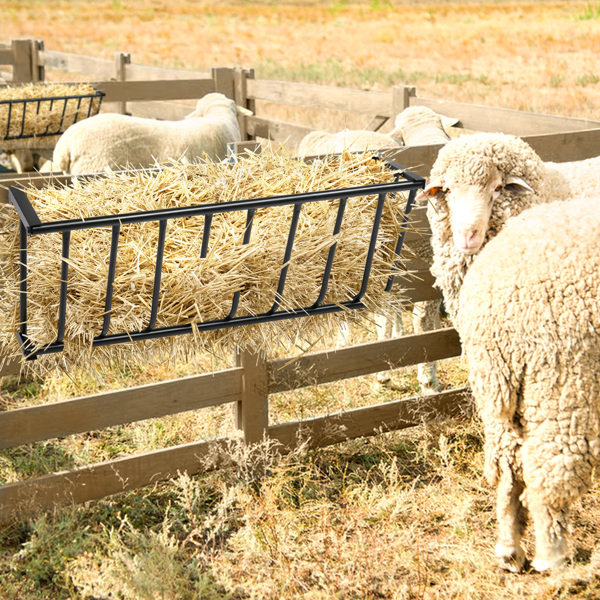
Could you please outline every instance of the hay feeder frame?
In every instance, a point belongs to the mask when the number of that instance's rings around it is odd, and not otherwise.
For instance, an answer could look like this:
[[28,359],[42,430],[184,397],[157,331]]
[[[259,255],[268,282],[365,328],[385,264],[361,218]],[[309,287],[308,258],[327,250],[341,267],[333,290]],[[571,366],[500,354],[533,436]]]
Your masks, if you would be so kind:
[[[34,360],[40,355],[63,351],[67,306],[71,231],[111,228],[111,246],[106,283],[105,308],[101,333],[94,338],[91,346],[95,347],[192,333],[194,326],[199,331],[206,331],[365,308],[363,298],[367,290],[384,205],[388,195],[409,192],[395,248],[395,255],[400,256],[409,219],[418,190],[424,188],[426,180],[384,157],[384,162],[394,173],[394,182],[230,202],[199,205],[42,223],[24,191],[16,187],[9,187],[9,200],[20,217],[20,287],[19,308],[20,330],[16,334],[24,356],[28,360]],[[254,315],[236,316],[241,291],[234,292],[228,315],[224,318],[197,323],[157,327],[163,258],[169,220],[196,217],[204,217],[200,258],[207,258],[211,225],[214,216],[221,213],[246,212],[246,218],[242,245],[248,244],[251,240],[253,219],[257,210],[290,205],[294,207],[273,304],[268,311]],[[337,303],[324,303],[337,245],[336,241],[330,246],[320,285],[320,293],[312,305],[284,310],[281,305],[284,298],[287,273],[293,250],[297,226],[303,204],[339,200],[333,235],[340,233],[348,198],[378,195],[360,287],[349,300]],[[119,238],[122,226],[145,222],[158,222],[159,228],[151,306],[147,327],[142,330],[109,334]],[[27,334],[27,318],[28,236],[62,233],[62,249],[57,336],[55,341],[37,349]],[[386,292],[392,291],[396,265],[391,270],[385,288]]]
[[[4,136],[4,141],[49,137],[61,135],[65,131],[64,122],[70,100],[77,103],[73,124],[80,119],[80,110],[83,110],[84,119],[99,114],[102,100],[106,93],[96,89],[94,93],[28,98],[17,98],[0,101],[0,106],[7,106],[6,134]],[[39,114],[43,103],[49,103],[48,112],[56,111],[61,116],[56,129],[51,129],[52,123],[48,124],[43,132],[25,133],[27,116]],[[20,119],[20,127],[17,134],[10,135],[11,125],[16,124]],[[22,104],[22,112],[16,108]],[[94,100],[98,100],[96,108],[94,105]],[[85,114],[85,105],[86,101],[88,108]]]

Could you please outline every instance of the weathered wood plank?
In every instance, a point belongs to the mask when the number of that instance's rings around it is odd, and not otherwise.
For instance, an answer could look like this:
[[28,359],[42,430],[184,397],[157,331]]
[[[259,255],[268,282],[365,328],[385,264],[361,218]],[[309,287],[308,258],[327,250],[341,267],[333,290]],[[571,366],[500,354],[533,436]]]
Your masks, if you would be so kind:
[[390,369],[458,356],[461,352],[460,340],[456,331],[450,328],[433,331],[384,341],[366,343],[351,347],[329,351],[306,354],[291,362],[289,358],[274,360],[269,362],[269,392],[276,393],[374,373]]
[[521,136],[566,131],[573,131],[589,129],[600,127],[600,122],[588,120],[529,112],[503,108],[413,97],[410,102],[411,106],[426,106],[440,114],[459,119],[462,127],[471,130],[495,132],[496,131]]
[[13,56],[10,44],[0,44],[0,65],[12,65],[12,60]]
[[96,394],[68,400],[0,412],[0,448],[4,448],[108,427],[237,401],[242,397],[242,369],[237,368],[206,374],[192,376],[174,380]]
[[167,100],[198,99],[215,89],[212,80],[198,79],[187,79],[185,80],[139,81],[127,81],[123,82],[113,81],[101,81],[90,84],[106,94],[104,99],[106,102],[135,101]]
[[40,63],[47,68],[52,68],[64,71],[84,74],[90,77],[109,80],[114,74],[114,61],[102,59],[64,52],[50,51],[46,50],[40,53]]
[[[86,502],[174,478],[180,473],[192,475],[219,468],[226,463],[231,438],[221,437],[210,441],[196,442],[145,453],[80,468],[7,484],[0,486],[0,521],[74,503]],[[311,447],[320,447],[380,432],[406,428],[439,419],[462,415],[471,411],[468,389],[462,388],[428,396],[405,399],[327,416],[271,426],[268,431],[269,437],[280,442],[284,451],[294,447],[300,439],[307,439]]]
[[260,117],[252,116],[246,118],[247,135],[251,138],[258,137],[271,140],[292,147],[297,146],[304,137],[313,130],[312,128],[282,121]]
[[13,76],[12,82],[17,83],[33,82],[37,80],[33,67],[33,53],[35,40],[29,39],[13,39],[11,42],[12,54]]
[[215,91],[223,94],[227,97],[233,99],[235,98],[234,87],[234,73],[232,68],[224,67],[217,68],[211,68],[211,74]]
[[310,448],[322,447],[358,438],[407,428],[444,419],[472,414],[473,410],[471,396],[469,388],[459,388],[432,395],[402,399],[362,408],[350,410],[325,417],[320,417],[270,426],[269,436],[278,441],[286,448],[292,448],[301,440],[305,440]]
[[22,517],[39,511],[67,505],[81,503],[149,485],[176,477],[181,473],[193,475],[220,467],[230,442],[229,438],[217,438],[210,441],[196,442],[145,453],[84,467],[71,471],[66,471],[7,484],[0,486],[0,521],[9,519],[15,516]]
[[247,92],[249,98],[291,105],[320,108],[373,115],[390,116],[391,104],[391,92],[369,91],[323,85],[258,79],[248,79],[247,84]]
[[582,160],[600,155],[600,122],[597,128],[579,131],[525,136],[523,138],[540,156],[544,161],[563,162]]
[[11,360],[4,363],[0,369],[0,377],[19,375],[21,370],[21,360]]
[[402,290],[402,295],[407,301],[412,303],[438,299],[442,297],[441,293],[438,289],[433,287],[434,282],[434,278],[429,270],[419,270],[409,275],[397,278],[394,284],[393,290]]
[[136,80],[170,80],[195,78],[202,79],[211,80],[211,75],[209,71],[196,71],[134,64],[127,64],[125,67],[125,77],[127,81]]

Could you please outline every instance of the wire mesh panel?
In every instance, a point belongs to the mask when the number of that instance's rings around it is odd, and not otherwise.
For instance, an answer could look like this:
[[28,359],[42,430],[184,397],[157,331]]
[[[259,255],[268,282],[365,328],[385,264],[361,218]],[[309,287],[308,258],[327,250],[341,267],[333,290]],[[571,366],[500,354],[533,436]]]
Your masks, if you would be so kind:
[[[20,292],[19,296],[20,329],[17,335],[23,354],[29,359],[63,350],[68,306],[71,236],[72,231],[88,231],[90,236],[99,229],[110,233],[110,248],[106,273],[103,319],[102,324],[92,324],[101,331],[92,340],[93,347],[193,333],[194,329],[206,331],[365,308],[364,299],[371,274],[385,202],[406,192],[406,202],[401,217],[398,237],[394,245],[396,258],[400,256],[410,213],[418,190],[424,187],[424,179],[406,170],[391,161],[385,161],[394,172],[394,182],[222,203],[216,203],[52,222],[41,222],[25,192],[12,186],[9,191],[9,200],[17,211],[20,221]],[[165,245],[169,237],[169,229],[177,219],[203,218],[202,237],[199,246],[199,260],[205,259],[210,252],[218,252],[219,237],[211,238],[214,222],[226,214],[238,215],[245,223],[240,246],[247,247],[251,244],[257,211],[274,210],[285,206],[291,215],[285,223],[285,243],[283,248],[269,250],[280,262],[270,304],[265,310],[251,314],[239,314],[241,289],[222,299],[225,307],[222,318],[166,326],[159,325],[161,288],[164,276]],[[155,252],[151,299],[148,304],[147,325],[139,330],[111,332],[114,309],[113,298],[120,237],[128,226],[143,223],[158,228]],[[36,346],[28,336],[28,240],[30,236],[50,235],[62,235],[62,246],[56,340],[42,347]],[[303,306],[291,307],[285,293],[302,214],[313,203],[328,203],[328,209],[335,210],[330,245],[326,249],[317,292],[312,300]],[[328,301],[328,287],[338,248],[338,236],[343,226],[348,204],[362,197],[376,198],[375,207],[369,219],[369,231],[364,240],[367,247],[358,269],[358,283],[345,301]],[[385,290],[390,291],[394,282],[395,265],[390,265],[390,273]]]

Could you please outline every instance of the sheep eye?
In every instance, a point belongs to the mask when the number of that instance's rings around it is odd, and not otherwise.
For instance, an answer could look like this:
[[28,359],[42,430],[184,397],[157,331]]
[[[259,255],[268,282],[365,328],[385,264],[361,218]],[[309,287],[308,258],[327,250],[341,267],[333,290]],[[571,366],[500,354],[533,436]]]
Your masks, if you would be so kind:
[[503,190],[503,186],[504,185],[501,184],[497,185],[494,191],[497,193],[499,193]]

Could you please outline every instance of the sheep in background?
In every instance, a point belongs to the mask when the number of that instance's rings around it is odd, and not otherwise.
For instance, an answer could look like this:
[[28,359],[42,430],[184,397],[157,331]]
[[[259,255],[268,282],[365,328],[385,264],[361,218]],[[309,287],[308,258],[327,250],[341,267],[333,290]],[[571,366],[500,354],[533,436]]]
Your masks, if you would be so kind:
[[497,554],[501,568],[519,573],[526,562],[521,540],[528,513],[533,521],[536,545],[532,568],[541,572],[561,565],[568,557],[569,508],[590,486],[592,470],[600,464],[600,221],[600,196],[590,201],[589,197],[536,206],[509,220],[504,229],[484,247],[467,272],[460,292],[457,325],[469,364],[470,382],[485,432],[485,473],[490,482],[497,487]]
[[237,118],[238,114],[249,115],[250,111],[236,106],[234,101],[219,93],[210,93],[199,100],[195,110],[182,121],[161,121],[116,114],[100,114],[74,124],[60,137],[54,151],[52,165],[54,169],[73,174],[100,172],[105,168],[140,167],[146,167],[172,159],[186,158],[191,159],[206,157],[213,160],[226,159],[228,142],[242,141]]
[[428,107],[423,106],[407,107],[395,117],[395,128],[391,135],[402,140],[405,146],[435,145],[447,143],[452,138],[447,134],[446,129],[458,123],[458,119],[448,117],[440,115]]
[[[458,123],[457,119],[441,116],[431,109],[423,106],[407,107],[395,117],[395,128],[391,135],[402,139],[405,146],[445,144],[451,140],[445,129]],[[441,328],[441,300],[432,300],[414,304],[412,315],[413,328],[416,334]],[[439,383],[437,377],[437,362],[419,363],[417,377],[422,392],[427,394],[439,391]],[[404,330],[401,315],[397,315],[393,320],[383,316],[376,317],[378,339],[385,339],[402,335]],[[433,261],[433,251],[429,240],[425,239],[421,241],[411,243],[410,249],[416,257],[431,265]],[[389,373],[382,372],[378,374],[378,382],[386,384],[390,379]]]
[[[456,124],[459,120],[441,116],[428,107],[408,107],[396,116],[394,131],[388,136],[371,132],[352,132],[347,130],[335,134],[319,131],[313,132],[305,137],[300,146],[300,155],[342,152],[345,144],[354,137],[355,146],[349,148],[355,150],[364,150],[368,141],[372,144],[369,149],[375,150],[376,141],[381,141],[382,147],[390,148],[390,140],[396,141],[397,145],[401,145],[400,139],[407,145],[443,144],[451,140],[444,129]],[[420,333],[441,328],[440,311],[441,300],[433,300],[415,304],[412,311],[414,332]],[[394,319],[380,314],[375,318],[378,340],[401,336],[404,331],[402,317],[399,313]],[[437,362],[418,364],[417,378],[422,392],[426,394],[434,393],[440,389],[437,377]],[[430,265],[434,259],[430,241],[425,239],[419,242],[411,243],[411,251],[420,259]],[[352,334],[349,325],[345,324],[340,329],[338,344],[343,345],[349,344]],[[379,372],[376,377],[380,384],[388,384],[391,380],[389,372]]]
[[390,135],[377,132],[362,130],[345,130],[335,133],[319,130],[309,132],[302,140],[298,148],[298,155],[302,157],[342,153],[347,150],[356,152],[368,150],[375,151],[392,148],[401,148],[401,142]]

